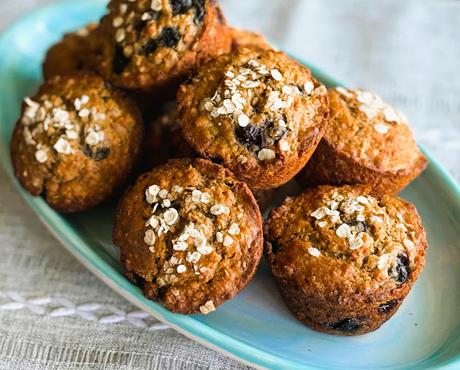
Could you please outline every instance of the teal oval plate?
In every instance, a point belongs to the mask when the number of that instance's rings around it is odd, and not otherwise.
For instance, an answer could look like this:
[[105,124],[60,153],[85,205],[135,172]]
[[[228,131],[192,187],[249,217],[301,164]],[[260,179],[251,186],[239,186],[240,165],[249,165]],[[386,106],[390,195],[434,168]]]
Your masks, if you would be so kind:
[[[358,337],[336,337],[315,332],[302,325],[292,317],[281,300],[274,284],[264,264],[251,284],[233,300],[224,304],[212,314],[187,316],[170,313],[159,305],[144,298],[139,289],[131,284],[123,277],[118,259],[118,252],[111,240],[113,206],[107,205],[84,213],[67,216],[55,212],[40,198],[34,198],[23,191],[14,178],[9,157],[9,142],[12,129],[19,112],[21,100],[35,91],[41,80],[41,64],[47,48],[61,37],[63,32],[75,29],[99,18],[104,11],[104,1],[83,0],[62,3],[45,8],[25,17],[4,33],[0,40],[0,160],[6,172],[30,206],[49,229],[73,255],[110,287],[133,303],[188,337],[250,365],[263,368],[346,369],[422,369],[431,368],[460,369],[460,188],[432,157],[427,170],[401,195],[417,205],[425,225],[430,245],[426,267],[412,291],[395,316],[376,332]],[[339,83],[313,66],[309,66],[318,78],[328,85],[333,86]]]

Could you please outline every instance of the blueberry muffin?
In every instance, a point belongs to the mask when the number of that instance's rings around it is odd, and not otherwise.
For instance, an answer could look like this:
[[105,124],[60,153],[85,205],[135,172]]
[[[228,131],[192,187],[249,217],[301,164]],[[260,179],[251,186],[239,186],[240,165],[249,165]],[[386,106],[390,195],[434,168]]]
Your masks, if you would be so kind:
[[75,32],[64,35],[63,39],[51,47],[47,52],[43,66],[43,72],[46,80],[58,75],[63,75],[84,70],[90,70],[94,69],[94,58],[97,51],[95,36],[97,29],[97,24],[90,24],[85,27]]
[[255,32],[233,28],[231,28],[232,42],[232,49],[235,51],[241,48],[247,47],[251,47],[263,49],[267,49],[269,50],[274,48],[267,42],[264,36]]
[[315,330],[338,335],[360,335],[375,330],[393,315],[409,292],[424,266],[424,259],[427,243],[423,227],[414,205],[392,195],[372,196],[370,187],[359,185],[341,187],[323,186],[309,190],[297,197],[289,198],[278,208],[273,210],[266,224],[266,256],[283,298],[294,315],[301,321]]
[[379,193],[397,193],[417,177],[426,167],[427,161],[418,148],[404,116],[382,100],[379,96],[364,90],[352,90],[339,87],[329,90],[330,110],[330,123],[323,138],[314,154],[302,173],[300,177],[307,185],[329,184],[333,185],[352,184],[369,184]]
[[149,122],[146,129],[143,152],[143,161],[148,169],[152,168],[165,163],[170,159],[177,158],[193,158],[195,154],[193,150],[184,139],[178,119],[177,105],[173,102],[163,105],[163,112]]
[[215,0],[111,0],[108,6],[110,14],[101,21],[102,35],[100,42],[102,53],[98,65],[99,72],[108,80],[120,87],[131,89],[151,90],[157,87],[165,88],[173,85],[177,87],[178,81],[182,79],[202,61],[229,51],[232,43],[231,36],[220,8]]
[[185,314],[200,313],[207,314],[215,310],[219,305],[232,298],[247,285],[254,275],[262,254],[263,242],[262,219],[253,195],[247,186],[238,180],[224,167],[205,160],[178,159],[159,167],[141,176],[122,198],[117,211],[114,232],[114,242],[121,248],[121,261],[126,275],[131,281],[140,286],[146,297],[159,302],[171,311]]
[[81,72],[65,76],[56,76],[42,85],[34,97],[25,99],[20,118],[17,123],[13,134],[11,148],[12,161],[16,177],[24,188],[34,196],[43,195],[50,206],[59,211],[68,212],[80,211],[96,205],[109,197],[125,182],[137,160],[143,129],[139,111],[136,105],[121,92],[109,86],[98,76]]
[[240,180],[245,182],[254,190],[278,187],[293,178],[304,166],[319,142],[326,127],[328,112],[327,89],[314,79],[308,69],[295,62],[279,51],[244,48],[233,53],[222,56],[201,66],[194,77],[180,87],[178,95],[179,115],[185,138],[200,155],[218,162],[229,168]]

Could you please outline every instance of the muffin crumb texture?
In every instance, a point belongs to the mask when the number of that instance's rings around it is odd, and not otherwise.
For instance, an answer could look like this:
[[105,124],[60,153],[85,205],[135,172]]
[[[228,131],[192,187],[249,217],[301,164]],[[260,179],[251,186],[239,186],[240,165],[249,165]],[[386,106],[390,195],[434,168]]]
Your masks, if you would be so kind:
[[[209,313],[224,301],[229,299],[245,286],[254,273],[262,252],[262,236],[261,217],[251,191],[222,167],[203,160],[176,160],[155,169],[142,177],[124,197],[119,210],[115,230],[115,240],[122,250],[122,261],[128,275],[137,281],[141,280],[146,296],[160,301],[169,309],[175,312],[190,313],[196,312]],[[141,239],[136,235],[138,223],[143,224]]]
[[277,187],[291,179],[304,165],[316,146],[324,131],[327,114],[327,89],[312,78],[309,70],[292,61],[282,53],[269,50],[243,49],[234,53],[220,57],[201,68],[190,84],[183,84],[178,96],[180,117],[186,139],[202,155],[222,162],[253,189]]
[[137,160],[143,130],[138,107],[121,92],[107,86],[101,78],[95,75],[83,73],[77,73],[63,77],[57,76],[44,84],[34,98],[25,98],[21,117],[16,125],[11,146],[13,163],[16,175],[24,187],[33,195],[44,194],[48,203],[59,211],[69,212],[82,210],[95,205],[111,196],[126,180]]
[[178,0],[141,0],[137,1],[113,0],[108,5],[109,13],[101,22],[101,30],[99,41],[102,50],[97,67],[101,74],[116,85],[126,88],[147,90],[176,84],[195,68],[198,64],[207,59],[230,51],[232,42],[231,36],[219,7],[211,0],[182,1]]
[[298,197],[289,198],[278,208],[272,211],[266,226],[267,258],[287,304],[298,318],[317,330],[345,335],[357,335],[374,330],[391,316],[407,294],[423,267],[426,244],[425,234],[419,217],[414,207],[407,202],[389,195],[381,197],[371,195],[370,188],[359,186],[345,186],[339,188],[324,186],[307,191]]
[[313,156],[306,166],[299,178],[311,186],[325,184],[335,185],[354,184],[370,184],[378,193],[398,193],[423,171],[427,164],[427,160],[418,148],[404,115],[385,102],[376,94],[360,89],[355,90],[339,87],[329,90],[330,114],[329,124],[323,138]]

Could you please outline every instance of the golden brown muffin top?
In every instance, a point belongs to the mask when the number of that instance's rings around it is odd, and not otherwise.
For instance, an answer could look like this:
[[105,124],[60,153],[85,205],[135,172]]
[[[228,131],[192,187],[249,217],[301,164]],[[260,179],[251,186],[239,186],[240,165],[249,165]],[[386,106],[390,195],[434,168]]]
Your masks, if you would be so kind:
[[202,66],[190,84],[182,84],[178,97],[180,117],[186,139],[203,155],[220,160],[233,170],[242,165],[258,170],[273,170],[283,166],[288,161],[300,158],[308,146],[306,143],[313,132],[322,131],[325,115],[327,115],[327,89],[315,80],[308,69],[288,58],[284,53],[268,50],[243,48],[231,54],[224,55]]
[[148,56],[155,53],[155,59],[160,62],[169,57],[177,58],[183,50],[188,50],[202,30],[202,21],[205,14],[204,1],[145,0],[132,1],[122,0],[112,0],[109,4],[109,19],[111,23],[114,41],[123,50],[123,55],[127,58],[138,55]]
[[64,77],[57,76],[46,82],[33,98],[25,97],[22,114],[16,127],[12,145],[18,174],[33,194],[38,195],[46,188],[48,197],[53,192],[48,184],[62,184],[53,188],[59,193],[65,186],[87,181],[88,188],[94,182],[100,182],[99,175],[106,174],[112,170],[112,177],[105,179],[100,185],[102,194],[104,185],[109,186],[125,175],[119,172],[127,171],[125,164],[132,161],[125,159],[137,153],[142,129],[138,107],[122,93],[108,86],[99,76],[83,73],[75,73]]
[[72,33],[65,34],[63,38],[49,49],[45,58],[43,68],[45,79],[49,79],[57,75],[62,75],[84,70],[92,70],[95,56],[97,51],[96,34],[98,31],[98,24],[91,23]]
[[121,204],[118,215],[120,219],[115,232],[115,241],[120,246],[125,265],[143,279],[156,285],[156,296],[165,301],[170,310],[209,313],[210,307],[222,303],[222,298],[234,295],[253,273],[260,257],[262,248],[262,235],[261,216],[254,198],[246,185],[236,180],[228,170],[204,160],[174,160],[142,176],[127,194]]
[[117,121],[128,120],[133,125],[133,117],[124,113],[125,107],[112,97],[112,91],[108,90],[101,78],[91,75],[81,75],[81,78],[77,76],[67,77],[57,77],[42,86],[38,95],[33,98],[24,98],[25,108],[20,121],[25,142],[34,152],[35,161],[44,164],[51,164],[60,156],[70,156],[77,153],[98,161],[105,159],[110,153],[110,147],[106,145],[120,139],[116,137],[117,133],[113,128]]
[[255,32],[234,28],[230,29],[233,41],[233,50],[236,50],[240,48],[249,47],[253,47],[263,49],[274,49],[268,42],[263,35]]
[[[222,32],[220,36],[220,28],[224,28],[225,20],[216,4],[210,0],[140,0],[136,1],[122,0],[111,0],[108,6],[109,14],[102,19],[101,26],[100,44],[102,52],[98,66],[102,74],[123,87],[144,89],[159,85],[175,79],[190,71],[199,60],[198,54],[205,48],[211,55],[225,53],[230,49],[231,40],[228,32]],[[223,43],[215,42],[219,37],[223,39]]]
[[329,90],[330,110],[330,123],[325,133],[324,138],[335,150],[355,160],[364,166],[384,172],[395,172],[416,166],[422,155],[415,142],[405,116],[386,103],[377,95],[368,91],[358,89],[354,90],[340,87]]
[[393,196],[374,197],[370,193],[370,188],[363,186],[345,186],[341,187],[321,186],[293,198],[289,198],[278,208],[273,210],[267,223],[267,236],[273,247],[273,259],[278,266],[284,266],[287,275],[291,274],[306,284],[323,284],[333,286],[337,283],[341,286],[366,290],[379,288],[392,289],[412,278],[411,274],[422,268],[425,245],[425,235],[418,215],[414,207],[406,201]]

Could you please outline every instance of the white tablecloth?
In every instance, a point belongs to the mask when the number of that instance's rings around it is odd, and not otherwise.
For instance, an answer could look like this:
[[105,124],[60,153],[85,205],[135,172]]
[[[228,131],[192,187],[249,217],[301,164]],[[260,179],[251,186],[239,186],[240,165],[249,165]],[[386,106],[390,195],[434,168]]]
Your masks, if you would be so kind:
[[[318,65],[350,86],[365,87],[376,91],[409,115],[417,139],[460,181],[460,78],[457,70],[460,57],[460,0],[379,0],[223,0],[224,8],[231,24],[261,31],[279,46]],[[86,270],[56,242],[30,211],[1,171],[0,174],[0,369],[154,369],[245,368],[236,362],[205,348],[160,325],[111,291]],[[52,2],[48,0],[0,0],[0,28],[4,28],[12,20],[35,7]]]

